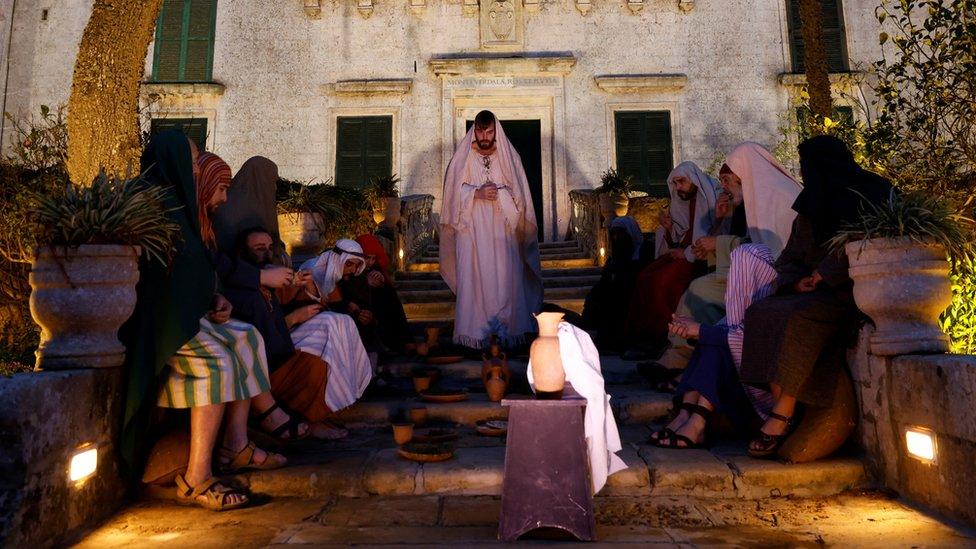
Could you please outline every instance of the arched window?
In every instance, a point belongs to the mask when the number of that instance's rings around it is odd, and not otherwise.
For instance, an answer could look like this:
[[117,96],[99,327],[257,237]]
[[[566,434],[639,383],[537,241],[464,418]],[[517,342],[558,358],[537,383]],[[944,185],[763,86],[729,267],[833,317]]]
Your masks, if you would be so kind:
[[[849,66],[846,48],[846,40],[844,26],[843,11],[841,0],[821,0],[823,15],[823,27],[827,58],[828,70],[833,73],[848,71]],[[802,34],[802,25],[799,9],[799,0],[787,0],[788,21],[793,72],[800,73],[805,72],[804,59],[804,48]]]
[[164,0],[157,22],[152,75],[152,80],[158,82],[210,82],[212,74],[216,11],[217,0]]

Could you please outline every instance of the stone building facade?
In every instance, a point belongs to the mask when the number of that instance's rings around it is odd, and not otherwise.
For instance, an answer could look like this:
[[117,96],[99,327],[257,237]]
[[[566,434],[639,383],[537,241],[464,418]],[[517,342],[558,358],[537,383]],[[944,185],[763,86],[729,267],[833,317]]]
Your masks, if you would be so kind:
[[[164,26],[146,58],[145,117],[156,119],[156,128],[189,123],[204,135],[206,146],[237,168],[251,155],[264,155],[276,161],[284,178],[353,184],[380,172],[399,174],[402,194],[429,193],[439,197],[443,171],[474,113],[488,107],[509,125],[542,201],[538,208],[548,241],[564,235],[569,215],[568,190],[594,187],[609,166],[634,175],[650,191],[658,193],[669,166],[688,159],[707,167],[739,141],[750,139],[772,146],[780,139],[777,131],[802,78],[795,75],[795,0],[198,0],[164,0]],[[66,104],[77,46],[91,7],[91,0],[0,0],[0,52],[3,62],[3,109],[17,118],[38,112],[40,105]],[[873,0],[829,0],[828,30],[835,72],[856,71],[880,56]],[[842,78],[837,91],[858,91]],[[9,122],[3,129],[4,148],[9,145]]]

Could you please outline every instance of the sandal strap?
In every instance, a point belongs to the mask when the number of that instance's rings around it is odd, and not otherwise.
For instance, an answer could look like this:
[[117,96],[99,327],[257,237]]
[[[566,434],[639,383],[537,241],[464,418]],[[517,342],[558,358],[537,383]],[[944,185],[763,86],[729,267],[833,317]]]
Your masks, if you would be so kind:
[[[658,439],[659,446],[671,449],[692,449],[698,447],[699,445],[686,436],[672,432],[671,434]],[[678,442],[684,442],[686,446],[679,446]]]
[[274,404],[264,411],[254,416],[253,415],[253,420],[259,423],[264,421],[266,419],[276,410],[280,408],[279,404],[276,401]]
[[[253,464],[253,458],[256,448],[255,444],[251,441],[248,441],[247,445],[236,454],[224,467],[231,469],[238,469],[246,467]],[[228,452],[233,452],[233,450],[225,448]]]
[[282,438],[282,434],[286,432],[289,434],[289,440],[297,440],[299,436],[299,425],[301,425],[302,421],[290,416],[289,416],[288,420],[284,422],[276,428],[271,431],[270,435],[275,438]]
[[700,405],[691,403],[687,403],[683,402],[681,406],[682,409],[687,410],[690,414],[695,415],[697,414],[707,421],[711,415],[713,411]]
[[768,414],[770,418],[776,419],[783,422],[788,426],[792,424],[792,416],[787,417],[777,413],[773,412],[769,412]]

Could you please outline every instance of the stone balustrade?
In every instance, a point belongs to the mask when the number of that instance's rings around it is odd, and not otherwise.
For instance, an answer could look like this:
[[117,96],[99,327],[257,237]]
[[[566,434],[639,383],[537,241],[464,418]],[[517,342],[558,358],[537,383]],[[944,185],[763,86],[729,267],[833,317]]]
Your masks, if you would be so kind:
[[[397,260],[397,269],[402,270],[422,255],[427,247],[433,242],[437,234],[437,225],[433,212],[434,196],[427,194],[418,194],[401,197],[401,217],[396,226]],[[401,249],[403,253],[402,258],[400,254]]]

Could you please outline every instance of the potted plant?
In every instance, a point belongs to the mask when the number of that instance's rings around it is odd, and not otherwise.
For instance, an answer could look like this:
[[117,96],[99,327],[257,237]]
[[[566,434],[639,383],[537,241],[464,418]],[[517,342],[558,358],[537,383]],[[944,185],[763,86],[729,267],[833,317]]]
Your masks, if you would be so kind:
[[627,215],[629,200],[629,192],[632,185],[632,177],[621,177],[615,169],[611,168],[602,174],[601,179],[601,185],[594,191],[598,196],[602,216],[608,220],[613,218]]
[[859,223],[843,227],[830,243],[835,252],[845,251],[849,259],[851,277],[854,281],[854,298],[859,308],[872,319],[877,329],[871,338],[871,350],[875,355],[888,356],[924,352],[948,352],[948,338],[940,328],[939,317],[952,301],[951,285],[949,277],[950,262],[954,263],[972,258],[973,246],[973,221],[956,213],[939,197],[917,191],[898,194],[893,190],[887,201],[879,205],[868,205]]
[[136,302],[135,286],[139,277],[138,260],[141,252],[150,260],[167,263],[175,248],[180,228],[167,218],[164,204],[165,188],[144,186],[140,179],[113,179],[102,173],[90,186],[66,185],[53,192],[37,192],[24,209],[25,223],[30,224],[29,241],[20,241],[21,256],[32,261],[29,279],[31,288],[30,307],[32,317],[41,329],[36,365],[37,369],[116,367],[123,363],[125,349],[117,337],[118,330],[133,312]]
[[320,250],[324,242],[326,227],[326,220],[342,214],[325,196],[328,183],[313,184],[279,179],[277,190],[277,204],[279,231],[280,237],[286,248],[286,252],[290,255],[315,253]]
[[400,202],[398,190],[399,178],[394,174],[390,176],[375,177],[365,188],[364,192],[372,208],[373,221],[378,225],[386,221],[393,227],[398,223],[400,216]]

